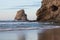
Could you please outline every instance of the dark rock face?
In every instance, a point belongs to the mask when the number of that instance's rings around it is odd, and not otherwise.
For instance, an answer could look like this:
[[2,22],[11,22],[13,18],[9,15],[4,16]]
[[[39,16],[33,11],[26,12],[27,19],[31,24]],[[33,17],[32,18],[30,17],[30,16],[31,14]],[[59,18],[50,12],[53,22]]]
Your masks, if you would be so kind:
[[19,10],[16,15],[15,18],[15,20],[20,21],[27,21],[27,15],[26,15],[24,10],[22,9],[23,10]]
[[36,14],[37,16],[37,21],[42,21],[42,22],[46,21],[44,22],[49,21],[58,21],[59,23],[60,19],[60,0],[43,0],[42,3],[42,4],[41,8],[39,8]]
[[41,34],[38,35],[38,40],[60,40],[60,28],[57,28],[53,29],[49,29],[45,31]]

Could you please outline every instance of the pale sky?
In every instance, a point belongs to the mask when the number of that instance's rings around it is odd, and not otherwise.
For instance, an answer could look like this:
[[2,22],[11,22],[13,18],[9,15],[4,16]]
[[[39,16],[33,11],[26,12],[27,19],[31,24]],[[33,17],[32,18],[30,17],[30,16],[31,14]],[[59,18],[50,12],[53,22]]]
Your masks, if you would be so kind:
[[39,7],[40,9],[41,3],[42,0],[0,0],[0,20],[14,20],[14,18],[16,14],[17,11],[23,9],[25,10],[25,14],[26,13],[29,20],[35,20],[36,18],[36,12],[38,9]]

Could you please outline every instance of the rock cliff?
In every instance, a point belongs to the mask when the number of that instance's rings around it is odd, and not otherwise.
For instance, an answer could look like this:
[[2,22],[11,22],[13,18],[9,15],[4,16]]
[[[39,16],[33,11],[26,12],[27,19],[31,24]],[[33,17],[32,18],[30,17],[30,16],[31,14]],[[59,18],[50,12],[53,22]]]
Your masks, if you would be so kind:
[[39,8],[36,14],[37,16],[37,21],[43,21],[41,22],[51,21],[55,21],[59,22],[60,20],[60,0],[42,0],[42,4],[41,8]]
[[20,21],[27,21],[27,15],[26,15],[24,10],[22,9],[23,10],[19,10],[16,15],[15,18],[15,20]]

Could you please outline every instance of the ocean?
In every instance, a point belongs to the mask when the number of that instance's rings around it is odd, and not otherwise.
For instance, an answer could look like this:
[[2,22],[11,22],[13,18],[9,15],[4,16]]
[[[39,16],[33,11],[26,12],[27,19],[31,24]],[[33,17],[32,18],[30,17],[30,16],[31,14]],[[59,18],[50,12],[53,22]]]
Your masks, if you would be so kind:
[[18,22],[13,21],[15,22],[11,21],[1,21],[0,24],[0,40],[38,40],[38,33],[41,33],[47,29],[58,28],[60,26],[52,23],[54,22],[48,23],[50,22],[39,22],[41,23],[37,22],[20,22],[16,21]]

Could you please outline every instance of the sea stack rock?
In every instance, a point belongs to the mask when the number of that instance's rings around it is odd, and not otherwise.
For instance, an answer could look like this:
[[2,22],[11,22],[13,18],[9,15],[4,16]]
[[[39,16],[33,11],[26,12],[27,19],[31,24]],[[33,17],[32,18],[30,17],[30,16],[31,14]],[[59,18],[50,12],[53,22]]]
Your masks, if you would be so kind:
[[27,21],[27,15],[26,15],[24,10],[22,9],[23,10],[19,10],[16,15],[15,20],[20,21]]
[[37,16],[37,21],[43,21],[41,22],[51,21],[55,21],[59,22],[60,20],[60,0],[42,0],[42,4],[41,8],[39,8],[36,14]]
[[48,29],[44,31],[44,32],[40,34],[39,32],[38,36],[38,40],[60,40],[60,28],[56,28],[52,29]]

